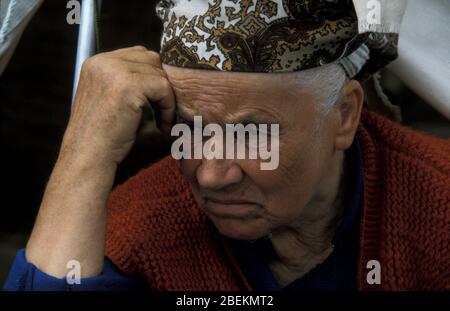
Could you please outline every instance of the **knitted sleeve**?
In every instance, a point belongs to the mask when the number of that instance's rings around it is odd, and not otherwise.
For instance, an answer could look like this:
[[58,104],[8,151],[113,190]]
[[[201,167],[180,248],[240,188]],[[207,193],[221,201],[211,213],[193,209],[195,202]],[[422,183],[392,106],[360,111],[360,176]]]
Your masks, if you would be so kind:
[[153,258],[152,250],[147,249],[145,245],[152,241],[159,241],[165,234],[166,222],[160,219],[164,216],[165,206],[172,206],[179,195],[183,199],[184,188],[180,180],[180,174],[177,173],[178,163],[170,157],[166,158],[141,171],[136,175],[114,189],[110,196],[108,206],[108,219],[105,254],[124,274],[137,278],[147,278],[147,282],[152,284],[153,280],[149,279],[149,275],[144,275],[144,270],[153,269],[153,262],[148,257]]
[[365,129],[360,132],[366,150],[364,160],[365,176],[365,200],[366,204],[362,235],[363,246],[362,253],[362,262],[378,258],[382,265],[382,290],[450,290],[450,141],[429,136],[395,124],[373,113],[364,112],[363,119]]

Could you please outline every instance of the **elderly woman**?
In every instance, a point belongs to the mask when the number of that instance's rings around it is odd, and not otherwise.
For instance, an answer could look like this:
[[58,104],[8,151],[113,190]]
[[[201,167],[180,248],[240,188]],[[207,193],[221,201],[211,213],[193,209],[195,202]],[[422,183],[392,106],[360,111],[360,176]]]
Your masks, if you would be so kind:
[[[47,187],[35,226],[26,248],[18,253],[5,288],[13,290],[72,289],[116,290],[146,288],[160,290],[436,290],[450,289],[450,256],[448,247],[449,169],[449,143],[414,132],[363,109],[364,93],[360,81],[396,57],[396,36],[379,33],[360,33],[352,1],[240,1],[197,1],[162,2],[157,9],[164,23],[161,54],[135,47],[97,55],[84,63],[74,109],[62,143],[60,154]],[[204,124],[279,124],[279,164],[274,170],[260,170],[261,159],[226,158],[176,159],[171,156],[144,170],[111,192],[116,169],[133,145],[144,107],[150,102],[154,105],[160,130],[168,134],[175,123],[191,125],[194,117],[202,116]],[[79,281],[65,277],[77,267],[81,268]]]

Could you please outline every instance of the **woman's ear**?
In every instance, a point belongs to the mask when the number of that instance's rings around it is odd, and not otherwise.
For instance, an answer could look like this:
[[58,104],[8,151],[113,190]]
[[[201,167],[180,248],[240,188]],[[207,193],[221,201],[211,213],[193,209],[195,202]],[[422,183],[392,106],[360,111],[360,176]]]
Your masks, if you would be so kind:
[[335,138],[335,148],[339,150],[347,150],[351,145],[358,129],[364,98],[364,92],[360,83],[355,80],[351,80],[342,88],[341,101],[338,105],[337,109],[339,120],[338,126]]

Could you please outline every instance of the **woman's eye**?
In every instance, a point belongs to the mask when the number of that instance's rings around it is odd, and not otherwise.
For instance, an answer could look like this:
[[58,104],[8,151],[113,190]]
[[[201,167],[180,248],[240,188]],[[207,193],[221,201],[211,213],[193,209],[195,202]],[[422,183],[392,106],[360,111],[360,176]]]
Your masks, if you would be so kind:
[[234,136],[236,143],[243,144],[248,147],[251,148],[257,148],[260,143],[260,137],[267,138],[262,140],[263,145],[264,144],[264,140],[266,140],[270,138],[270,132],[269,134],[266,130],[260,129],[256,129],[252,128],[245,132],[245,135],[239,134],[235,131]]

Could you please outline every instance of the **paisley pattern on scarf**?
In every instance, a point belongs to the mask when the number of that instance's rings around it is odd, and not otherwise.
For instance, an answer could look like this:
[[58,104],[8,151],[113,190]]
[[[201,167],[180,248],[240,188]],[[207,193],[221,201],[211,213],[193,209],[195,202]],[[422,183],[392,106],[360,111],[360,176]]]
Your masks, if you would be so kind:
[[[358,34],[358,20],[351,0],[347,0],[163,0],[157,5],[156,10],[164,25],[163,35],[161,41],[161,55],[164,63],[181,67],[200,68],[227,71],[256,72],[292,72],[316,67],[336,61],[352,53],[363,43],[368,41],[370,34]],[[391,57],[393,50],[396,58],[396,44],[382,35],[385,41],[381,49],[388,47]],[[372,65],[371,69],[377,67]]]

